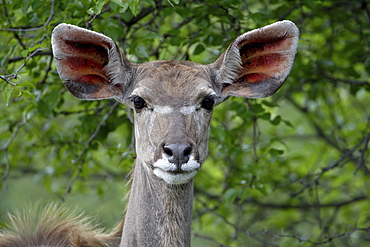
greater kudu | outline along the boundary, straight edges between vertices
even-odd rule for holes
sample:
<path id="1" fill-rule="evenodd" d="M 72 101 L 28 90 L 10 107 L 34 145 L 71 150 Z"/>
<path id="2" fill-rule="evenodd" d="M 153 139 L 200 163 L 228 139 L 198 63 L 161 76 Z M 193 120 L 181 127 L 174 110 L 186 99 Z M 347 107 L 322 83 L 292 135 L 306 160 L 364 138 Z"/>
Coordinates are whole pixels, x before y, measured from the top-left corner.
<path id="1" fill-rule="evenodd" d="M 98 232 L 91 231 L 84 232 L 84 227 L 79 227 L 80 221 L 63 219 L 62 223 L 57 222 L 58 218 L 44 222 L 39 223 L 41 230 L 23 229 L 21 223 L 14 228 L 18 231 L 38 233 L 26 235 L 29 239 L 18 239 L 19 246 L 25 243 L 49 244 L 55 246 L 77 246 L 116 245 L 129 247 L 138 246 L 158 246 L 173 247 L 190 246 L 191 230 L 191 217 L 193 193 L 193 178 L 201 167 L 207 155 L 209 126 L 213 108 L 231 96 L 254 98 L 266 97 L 276 92 L 286 79 L 292 67 L 297 48 L 299 31 L 291 21 L 281 21 L 257 30 L 250 31 L 238 37 L 214 63 L 205 65 L 190 62 L 172 61 L 157 61 L 134 65 L 125 58 L 111 39 L 101 34 L 67 24 L 60 24 L 54 30 L 52 36 L 52 45 L 57 69 L 62 80 L 69 91 L 78 98 L 85 100 L 107 99 L 112 98 L 134 109 L 135 113 L 134 122 L 137 157 L 132 175 L 132 184 L 125 219 L 116 235 L 103 235 Z M 6 246 L 16 234 L 9 231 L 4 233 L 2 246 Z"/>

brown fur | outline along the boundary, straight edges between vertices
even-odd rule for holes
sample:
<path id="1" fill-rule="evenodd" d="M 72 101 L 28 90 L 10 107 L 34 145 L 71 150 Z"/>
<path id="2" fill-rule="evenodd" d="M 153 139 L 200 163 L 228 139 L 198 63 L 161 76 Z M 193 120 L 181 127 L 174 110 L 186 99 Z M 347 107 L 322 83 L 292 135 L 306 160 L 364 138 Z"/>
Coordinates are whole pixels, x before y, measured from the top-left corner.
<path id="1" fill-rule="evenodd" d="M 78 247 L 118 246 L 122 229 L 122 223 L 117 226 L 116 231 L 110 234 L 105 233 L 102 229 L 98 229 L 94 223 L 91 223 L 91 218 L 85 217 L 81 214 L 77 214 L 75 211 L 66 209 L 65 207 L 54 204 L 50 204 L 41 210 L 41 206 L 22 211 L 18 211 L 13 214 L 8 214 L 9 225 L 9 229 L 3 229 L 0 233 L 0 247 L 34 247 L 39 246 L 48 247 Z"/>

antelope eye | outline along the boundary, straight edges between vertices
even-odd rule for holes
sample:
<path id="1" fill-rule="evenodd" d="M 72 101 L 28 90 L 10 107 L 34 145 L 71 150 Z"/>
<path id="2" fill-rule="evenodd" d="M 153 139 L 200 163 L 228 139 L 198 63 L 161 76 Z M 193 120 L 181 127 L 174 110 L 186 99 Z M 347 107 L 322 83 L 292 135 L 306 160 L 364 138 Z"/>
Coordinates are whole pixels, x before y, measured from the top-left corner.
<path id="1" fill-rule="evenodd" d="M 211 110 L 213 109 L 214 105 L 215 102 L 213 98 L 209 96 L 208 96 L 204 98 L 201 103 L 201 107 L 205 109 L 210 111 Z"/>
<path id="2" fill-rule="evenodd" d="M 136 110 L 140 110 L 144 108 L 146 105 L 146 104 L 145 100 L 140 97 L 137 96 L 133 98 L 133 103 Z"/>

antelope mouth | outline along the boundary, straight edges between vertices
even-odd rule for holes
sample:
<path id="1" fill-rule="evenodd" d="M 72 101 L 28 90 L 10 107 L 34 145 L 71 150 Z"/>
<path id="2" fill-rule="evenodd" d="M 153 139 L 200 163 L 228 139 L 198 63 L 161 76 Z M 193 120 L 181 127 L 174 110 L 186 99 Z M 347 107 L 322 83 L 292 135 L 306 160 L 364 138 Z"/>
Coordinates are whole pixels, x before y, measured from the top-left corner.
<path id="1" fill-rule="evenodd" d="M 162 158 L 153 164 L 153 173 L 159 178 L 165 181 L 166 183 L 171 184 L 183 184 L 189 182 L 196 174 L 201 166 L 199 162 L 193 159 L 190 159 L 187 163 L 180 165 L 182 166 L 178 166 L 175 164 L 171 163 L 166 159 Z"/>
<path id="2" fill-rule="evenodd" d="M 188 172 L 180 170 L 175 170 L 177 171 L 166 171 L 167 173 L 175 175 L 179 175 L 189 173 L 191 172 Z M 156 169 L 161 169 L 159 168 L 158 168 Z"/>

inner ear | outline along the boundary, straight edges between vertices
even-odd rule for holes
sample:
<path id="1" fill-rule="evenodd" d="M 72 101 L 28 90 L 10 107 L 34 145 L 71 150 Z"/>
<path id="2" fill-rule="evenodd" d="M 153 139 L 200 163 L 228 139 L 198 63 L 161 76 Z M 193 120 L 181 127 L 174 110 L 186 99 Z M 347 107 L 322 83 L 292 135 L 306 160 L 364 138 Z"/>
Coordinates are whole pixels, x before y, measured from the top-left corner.
<path id="1" fill-rule="evenodd" d="M 64 63 L 59 65 L 61 70 L 64 64 L 65 67 L 63 71 L 65 76 L 69 77 L 71 79 L 77 80 L 90 85 L 109 84 L 110 82 L 107 75 L 105 67 L 109 61 L 108 54 L 108 50 L 101 46 L 72 41 L 67 40 L 61 48 L 61 51 L 65 54 Z"/>
<path id="2" fill-rule="evenodd" d="M 96 32 L 91 31 L 72 25 L 62 23 L 53 30 L 52 39 L 52 46 L 56 67 L 61 78 L 66 87 L 72 94 L 78 98 L 87 100 L 111 98 L 120 98 L 128 87 L 131 64 L 122 55 L 113 40 L 108 37 Z"/>
<path id="3" fill-rule="evenodd" d="M 273 77 L 281 71 L 286 70 L 289 63 L 290 56 L 286 56 L 289 55 L 286 51 L 288 51 L 291 44 L 290 40 L 285 36 L 278 37 L 271 39 L 267 39 L 261 36 L 261 39 L 255 40 L 251 42 L 245 41 L 238 44 L 242 65 L 242 70 L 236 82 L 241 82 L 255 84 L 253 83 L 258 83 Z"/>
<path id="4" fill-rule="evenodd" d="M 250 98 L 258 98 L 270 96 L 278 90 L 284 82 L 288 76 L 292 67 L 297 49 L 299 31 L 295 25 L 289 21 L 281 21 L 262 28 L 250 31 L 238 37 L 211 67 L 216 68 L 219 80 L 217 83 L 222 86 L 222 96 L 238 96 Z"/>

